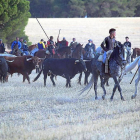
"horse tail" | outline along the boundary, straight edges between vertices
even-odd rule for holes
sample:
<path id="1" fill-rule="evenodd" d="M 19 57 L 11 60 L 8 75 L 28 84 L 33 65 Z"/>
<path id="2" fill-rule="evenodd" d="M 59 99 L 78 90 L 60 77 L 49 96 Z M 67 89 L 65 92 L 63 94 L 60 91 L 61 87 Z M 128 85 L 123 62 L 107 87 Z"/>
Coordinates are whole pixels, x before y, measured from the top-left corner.
<path id="1" fill-rule="evenodd" d="M 37 76 L 33 81 L 34 83 L 37 79 L 38 81 L 38 79 L 40 76 L 43 70 L 42 68 L 41 70 Z"/>
<path id="2" fill-rule="evenodd" d="M 86 87 L 81 90 L 79 96 L 83 94 L 83 93 L 89 89 L 88 93 L 90 91 L 92 87 L 94 82 L 94 77 L 92 73 L 92 76 L 90 80 L 90 81 Z"/>

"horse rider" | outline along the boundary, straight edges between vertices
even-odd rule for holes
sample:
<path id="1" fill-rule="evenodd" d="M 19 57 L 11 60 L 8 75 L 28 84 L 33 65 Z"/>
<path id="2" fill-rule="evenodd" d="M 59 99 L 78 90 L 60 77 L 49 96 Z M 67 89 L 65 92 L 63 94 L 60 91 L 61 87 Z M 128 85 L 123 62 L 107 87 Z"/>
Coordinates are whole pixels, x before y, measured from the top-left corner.
<path id="1" fill-rule="evenodd" d="M 57 39 L 57 43 L 60 43 L 60 47 L 58 48 L 67 47 L 68 47 L 68 42 L 64 36 L 62 41 L 59 41 L 59 36 Z"/>
<path id="2" fill-rule="evenodd" d="M 44 41 L 45 48 L 46 50 L 48 46 L 47 45 L 46 41 Z"/>
<path id="3" fill-rule="evenodd" d="M 42 38 L 41 40 L 38 44 L 38 49 L 40 50 L 44 50 L 45 48 L 44 40 Z"/>
<path id="4" fill-rule="evenodd" d="M 5 46 L 3 42 L 2 43 L 2 39 L 0 39 L 0 53 L 4 53 L 5 51 Z"/>
<path id="5" fill-rule="evenodd" d="M 72 54 L 75 49 L 77 45 L 76 38 L 73 38 L 71 44 L 70 42 L 70 46 L 69 47 L 71 48 L 71 52 Z"/>
<path id="6" fill-rule="evenodd" d="M 11 48 L 13 52 L 13 50 L 15 45 L 17 44 L 18 46 L 18 48 L 22 53 L 21 48 L 21 44 L 19 40 L 19 37 L 16 37 L 16 40 L 12 42 Z"/>
<path id="7" fill-rule="evenodd" d="M 55 49 L 54 51 L 55 47 L 54 48 L 55 45 L 53 40 L 53 36 L 50 36 L 50 38 L 47 42 L 49 52 L 51 55 L 52 58 L 55 53 Z M 47 54 L 47 51 L 46 52 Z"/>
<path id="8" fill-rule="evenodd" d="M 87 43 L 85 47 L 85 53 L 86 51 L 85 56 L 86 58 L 90 59 L 94 58 L 95 54 L 95 47 L 96 49 L 95 45 L 91 39 L 89 39 L 88 41 L 88 45 Z"/>
<path id="9" fill-rule="evenodd" d="M 124 46 L 126 50 L 126 55 L 125 56 L 126 58 L 128 54 L 129 56 L 129 60 L 128 61 L 130 64 L 131 60 L 131 56 L 130 58 L 131 54 L 131 42 L 129 42 L 129 37 L 125 37 L 126 41 L 125 43 L 124 41 Z"/>
<path id="10" fill-rule="evenodd" d="M 125 37 L 126 41 L 125 43 L 124 41 L 124 46 L 129 47 L 131 50 L 131 42 L 129 42 L 129 37 Z"/>
<path id="11" fill-rule="evenodd" d="M 101 46 L 104 51 L 104 55 L 102 56 L 104 56 L 103 63 L 105 63 L 105 73 L 108 73 L 108 61 L 112 53 L 114 48 L 116 47 L 117 43 L 117 41 L 115 39 L 116 33 L 116 29 L 112 28 L 109 30 L 109 33 L 110 35 L 104 39 L 104 40 L 101 44 Z"/>
<path id="12" fill-rule="evenodd" d="M 30 55 L 28 49 L 27 41 L 25 39 L 22 47 L 23 51 L 23 54 L 28 55 Z"/>

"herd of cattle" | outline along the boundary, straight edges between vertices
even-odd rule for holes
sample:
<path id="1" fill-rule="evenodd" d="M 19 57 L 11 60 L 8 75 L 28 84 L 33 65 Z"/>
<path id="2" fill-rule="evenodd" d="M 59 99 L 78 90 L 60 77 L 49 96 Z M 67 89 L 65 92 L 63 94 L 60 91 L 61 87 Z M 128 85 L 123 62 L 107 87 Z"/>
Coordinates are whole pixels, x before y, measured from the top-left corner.
<path id="1" fill-rule="evenodd" d="M 50 78 L 54 86 L 55 84 L 53 77 L 58 75 L 63 77 L 66 78 L 66 87 L 71 87 L 71 80 L 76 74 L 81 73 L 84 71 L 87 74 L 85 75 L 89 75 L 91 71 L 90 65 L 91 61 L 89 60 L 80 60 L 73 58 L 68 58 L 60 59 L 50 58 L 42 59 L 36 56 L 16 56 L 8 54 L 1 54 L 0 57 L 0 77 L 2 82 L 4 82 L 8 81 L 8 77 L 9 73 L 11 75 L 15 73 L 18 73 L 23 75 L 23 82 L 27 79 L 30 84 L 30 80 L 29 76 L 33 70 L 38 68 L 40 63 L 43 62 L 43 64 L 42 66 L 44 67 L 40 72 L 38 76 L 33 80 L 35 81 L 37 80 L 42 72 L 43 70 L 44 78 L 44 86 L 46 85 L 46 81 L 47 75 L 50 75 Z M 86 77 L 86 82 L 84 83 L 87 83 L 87 79 Z"/>
<path id="2" fill-rule="evenodd" d="M 30 80 L 29 76 L 35 68 L 39 73 L 35 79 L 34 78 L 34 82 L 39 78 L 42 72 L 43 72 L 44 76 L 44 86 L 46 86 L 46 82 L 47 76 L 50 76 L 50 78 L 54 86 L 56 85 L 54 79 L 55 76 L 61 76 L 65 78 L 66 80 L 66 87 L 71 87 L 71 80 L 75 75 L 79 73 L 80 74 L 79 79 L 79 84 L 81 84 L 82 71 L 83 72 L 85 73 L 85 79 L 84 83 L 85 85 L 88 84 L 88 77 L 92 71 L 91 65 L 92 61 L 93 60 L 85 60 L 74 58 L 64 58 L 60 59 L 56 58 L 41 58 L 37 56 L 17 56 L 9 54 L 0 54 L 0 78 L 1 82 L 8 82 L 8 76 L 13 74 L 15 73 L 22 74 L 23 76 L 23 83 L 27 79 L 30 84 Z M 137 79 L 135 82 L 136 86 L 135 95 L 137 92 L 137 86 L 140 80 L 140 68 L 139 70 L 139 74 Z M 140 67 L 140 62 L 138 63 Z M 139 58 L 137 59 L 140 61 Z M 135 64 L 136 66 L 136 61 Z M 40 71 L 39 69 L 40 67 Z"/>

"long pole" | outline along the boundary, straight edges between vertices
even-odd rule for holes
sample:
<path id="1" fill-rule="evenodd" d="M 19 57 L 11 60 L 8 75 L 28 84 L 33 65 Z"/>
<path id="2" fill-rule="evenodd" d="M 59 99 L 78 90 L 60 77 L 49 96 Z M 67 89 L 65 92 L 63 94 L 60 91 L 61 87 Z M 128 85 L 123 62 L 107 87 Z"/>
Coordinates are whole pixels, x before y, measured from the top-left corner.
<path id="1" fill-rule="evenodd" d="M 36 17 L 36 19 L 38 22 L 40 26 L 44 32 L 48 39 L 49 39 L 49 38 L 45 31 L 41 25 L 38 19 Z"/>
<path id="2" fill-rule="evenodd" d="M 132 79 L 130 83 L 131 85 L 133 81 L 140 67 L 140 64 L 139 66 Z"/>

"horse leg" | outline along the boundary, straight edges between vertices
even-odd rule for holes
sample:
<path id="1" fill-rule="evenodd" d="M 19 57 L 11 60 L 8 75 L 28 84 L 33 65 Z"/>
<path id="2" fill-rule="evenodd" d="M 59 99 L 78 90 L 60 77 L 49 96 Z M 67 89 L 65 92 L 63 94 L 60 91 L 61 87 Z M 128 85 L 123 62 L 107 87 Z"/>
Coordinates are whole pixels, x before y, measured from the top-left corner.
<path id="1" fill-rule="evenodd" d="M 106 86 L 109 86 L 109 80 L 106 81 Z"/>
<path id="2" fill-rule="evenodd" d="M 85 85 L 88 84 L 88 78 L 90 74 L 90 72 L 85 72 L 85 79 L 84 83 Z"/>
<path id="3" fill-rule="evenodd" d="M 78 80 L 78 84 L 80 84 L 81 86 L 81 84 L 82 72 L 81 72 L 79 77 Z"/>
<path id="4" fill-rule="evenodd" d="M 54 87 L 56 85 L 53 78 L 55 77 L 53 76 L 55 75 L 51 74 L 50 78 L 53 84 Z"/>
<path id="5" fill-rule="evenodd" d="M 46 71 L 44 74 L 44 88 L 46 85 L 47 73 Z"/>
<path id="6" fill-rule="evenodd" d="M 100 77 L 101 81 L 101 86 L 103 90 L 104 94 L 102 97 L 103 101 L 105 99 L 106 93 L 105 86 L 104 86 L 106 82 L 107 82 L 109 78 L 107 78 L 103 79 L 101 75 Z"/>
<path id="7" fill-rule="evenodd" d="M 137 90 L 138 84 L 140 80 L 140 71 L 138 77 L 135 81 L 135 94 L 131 96 L 131 99 L 134 99 L 137 95 Z"/>
<path id="8" fill-rule="evenodd" d="M 99 76 L 98 73 L 94 73 L 93 77 L 94 79 L 94 86 L 95 96 L 95 100 L 97 100 L 98 99 L 97 94 L 97 88 L 98 76 Z"/>
<path id="9" fill-rule="evenodd" d="M 112 95 L 110 99 L 113 100 L 113 98 L 117 88 L 118 88 L 119 92 L 120 92 L 121 100 L 125 101 L 124 100 L 124 99 L 122 95 L 121 88 L 119 84 L 119 81 L 118 81 L 116 76 L 114 76 L 113 79 L 115 83 L 113 90 Z"/>

